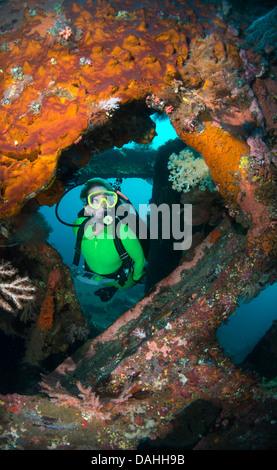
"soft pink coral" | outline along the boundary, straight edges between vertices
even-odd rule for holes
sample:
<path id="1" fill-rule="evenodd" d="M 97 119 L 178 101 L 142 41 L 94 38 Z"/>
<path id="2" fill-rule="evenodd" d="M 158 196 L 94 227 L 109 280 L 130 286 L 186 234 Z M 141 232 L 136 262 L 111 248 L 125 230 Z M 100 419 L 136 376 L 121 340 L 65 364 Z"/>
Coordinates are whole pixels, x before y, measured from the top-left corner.
<path id="1" fill-rule="evenodd" d="M 59 35 L 63 37 L 66 40 L 70 39 L 69 38 L 72 34 L 72 30 L 67 25 L 63 30 L 59 32 Z"/>

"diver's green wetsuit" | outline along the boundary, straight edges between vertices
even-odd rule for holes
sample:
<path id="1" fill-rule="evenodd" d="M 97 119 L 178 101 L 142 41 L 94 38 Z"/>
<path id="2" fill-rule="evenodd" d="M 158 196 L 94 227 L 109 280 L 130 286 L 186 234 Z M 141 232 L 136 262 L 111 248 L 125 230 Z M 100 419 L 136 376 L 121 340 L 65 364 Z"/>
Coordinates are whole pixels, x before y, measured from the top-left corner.
<path id="1" fill-rule="evenodd" d="M 104 226 L 104 230 L 100 235 L 95 236 L 92 229 L 92 225 L 88 225 L 86 229 L 85 229 L 81 244 L 81 252 L 88 266 L 93 272 L 104 276 L 116 272 L 122 265 L 122 261 L 119 256 L 115 246 L 113 235 L 113 229 L 112 225 Z M 141 278 L 144 273 L 145 258 L 143 250 L 138 239 L 132 230 L 126 225 L 122 223 L 120 225 L 120 237 L 125 249 L 134 262 L 134 266 L 133 273 L 130 273 L 123 287 L 119 285 L 118 280 L 113 284 L 115 287 L 123 289 L 128 289 L 134 285 Z M 73 224 L 80 225 L 86 218 L 80 216 Z M 73 232 L 77 237 L 78 227 L 73 227 Z M 112 286 L 110 282 L 108 286 Z"/>

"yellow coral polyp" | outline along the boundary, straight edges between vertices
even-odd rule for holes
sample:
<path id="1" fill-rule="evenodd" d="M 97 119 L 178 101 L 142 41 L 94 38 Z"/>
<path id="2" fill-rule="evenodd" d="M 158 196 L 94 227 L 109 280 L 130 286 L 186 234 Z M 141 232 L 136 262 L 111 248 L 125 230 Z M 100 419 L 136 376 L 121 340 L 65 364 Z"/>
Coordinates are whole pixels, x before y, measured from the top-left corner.
<path id="1" fill-rule="evenodd" d="M 244 171 L 246 174 L 249 168 L 250 163 L 249 162 L 249 156 L 245 155 L 243 155 L 240 160 L 239 162 L 239 166 L 240 170 Z"/>

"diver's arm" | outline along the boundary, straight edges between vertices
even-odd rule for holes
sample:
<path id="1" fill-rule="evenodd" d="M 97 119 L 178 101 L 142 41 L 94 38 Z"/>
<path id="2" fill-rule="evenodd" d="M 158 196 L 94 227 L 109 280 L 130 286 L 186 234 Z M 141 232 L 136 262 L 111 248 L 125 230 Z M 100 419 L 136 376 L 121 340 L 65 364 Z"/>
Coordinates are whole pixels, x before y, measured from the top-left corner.
<path id="1" fill-rule="evenodd" d="M 134 233 L 129 227 L 124 224 L 121 224 L 120 229 L 120 237 L 122 241 L 123 245 L 127 252 L 134 262 L 133 281 L 137 281 L 141 278 L 144 273 L 144 266 L 146 261 L 142 247 L 140 242 Z"/>

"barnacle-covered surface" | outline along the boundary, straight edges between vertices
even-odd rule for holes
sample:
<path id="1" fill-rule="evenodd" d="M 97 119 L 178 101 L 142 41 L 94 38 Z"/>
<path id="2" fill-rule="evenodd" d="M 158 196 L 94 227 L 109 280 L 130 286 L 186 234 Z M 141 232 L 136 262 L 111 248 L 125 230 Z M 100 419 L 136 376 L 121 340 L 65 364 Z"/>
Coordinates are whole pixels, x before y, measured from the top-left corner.
<path id="1" fill-rule="evenodd" d="M 179 137 L 203 157 L 210 170 L 214 184 L 226 204 L 214 229 L 184 254 L 179 266 L 167 277 L 156 284 L 146 296 L 99 336 L 87 342 L 44 378 L 41 386 L 33 396 L 13 394 L 1 395 L 1 448 L 35 449 L 42 448 L 132 449 L 155 446 L 174 431 L 174 426 L 188 422 L 192 409 L 201 416 L 194 428 L 185 433 L 187 448 L 206 449 L 260 449 L 276 445 L 276 401 L 271 387 L 262 387 L 258 376 L 233 365 L 220 348 L 216 338 L 217 329 L 237 307 L 240 299 L 255 295 L 260 278 L 272 284 L 276 279 L 276 239 L 277 235 L 276 192 L 276 58 L 275 43 L 263 45 L 251 37 L 251 46 L 246 42 L 244 33 L 249 19 L 230 14 L 227 1 L 219 5 L 197 2 L 145 2 L 140 8 L 131 0 L 124 2 L 87 1 L 81 4 L 60 1 L 58 9 L 48 1 L 37 10 L 30 1 L 13 29 L 6 27 L 1 37 L 0 118 L 3 131 L 0 136 L 1 162 L 1 238 L 6 244 L 17 220 L 15 216 L 29 199 L 36 199 L 35 204 L 52 204 L 63 195 L 67 163 L 75 171 L 90 159 L 90 155 L 132 140 L 144 143 L 151 142 L 156 130 L 148 124 L 149 115 L 157 111 L 167 113 Z M 42 358 L 53 341 L 52 353 L 62 349 L 65 358 L 67 351 L 65 339 L 66 323 L 79 314 L 69 273 L 48 244 L 22 245 L 20 254 L 30 268 L 28 274 L 41 296 L 37 298 L 37 317 L 31 318 L 32 345 L 39 345 L 38 359 Z M 76 328 L 69 332 L 70 338 L 83 333 L 82 322 L 76 319 Z M 138 109 L 144 109 L 146 126 L 132 115 Z M 3 258 L 13 262 L 7 248 L 2 248 Z M 17 259 L 21 276 L 24 269 Z M 62 295 L 73 295 L 68 302 Z M 29 361 L 34 356 L 29 348 Z M 5 329 L 15 328 L 11 322 Z"/>

